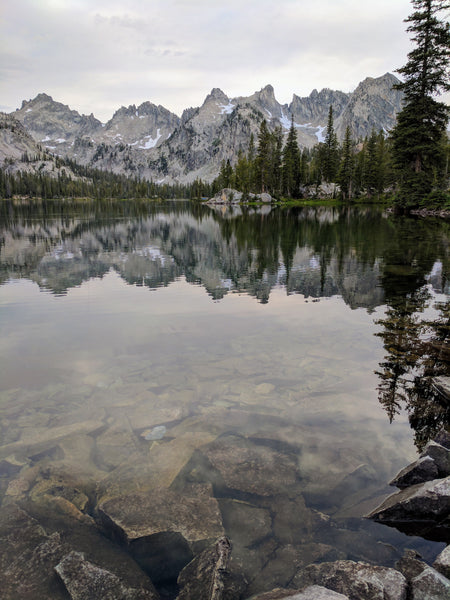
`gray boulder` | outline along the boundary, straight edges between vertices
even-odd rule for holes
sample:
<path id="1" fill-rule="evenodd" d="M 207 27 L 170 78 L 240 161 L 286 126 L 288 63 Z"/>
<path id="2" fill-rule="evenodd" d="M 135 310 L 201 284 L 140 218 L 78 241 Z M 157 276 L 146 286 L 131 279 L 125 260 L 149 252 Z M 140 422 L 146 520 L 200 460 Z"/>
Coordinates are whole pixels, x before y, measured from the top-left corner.
<path id="1" fill-rule="evenodd" d="M 450 579 L 450 546 L 447 546 L 437 557 L 433 565 L 434 568 L 446 577 Z"/>
<path id="2" fill-rule="evenodd" d="M 395 568 L 402 573 L 408 582 L 422 573 L 425 568 L 428 567 L 426 563 L 422 561 L 420 555 L 413 550 L 406 549 L 403 556 L 395 565 Z"/>
<path id="3" fill-rule="evenodd" d="M 272 203 L 272 198 L 270 194 L 265 192 L 259 194 L 249 193 L 245 197 L 243 193 L 235 189 L 229 188 L 223 188 L 213 197 L 208 200 L 205 204 L 212 205 L 222 205 L 237 204 L 249 201 L 253 202 Z"/>
<path id="4" fill-rule="evenodd" d="M 440 573 L 431 567 L 426 567 L 423 572 L 413 579 L 412 580 L 410 585 L 411 589 L 411 600 L 450 600 L 450 581 Z"/>
<path id="5" fill-rule="evenodd" d="M 390 485 L 403 489 L 410 486 L 433 480 L 439 477 L 438 467 L 434 461 L 430 456 L 423 456 L 400 471 L 396 476 L 389 484 Z"/>
<path id="6" fill-rule="evenodd" d="M 321 586 L 313 585 L 300 592 L 292 590 L 278 588 L 260 595 L 252 596 L 251 600 L 349 600 L 348 597 L 339 593 Z"/>
<path id="7" fill-rule="evenodd" d="M 329 563 L 311 564 L 297 573 L 290 584 L 295 588 L 303 590 L 309 586 L 314 585 L 322 586 L 346 596 L 351 600 L 406 600 L 407 584 L 405 577 L 395 569 L 346 560 L 342 560 Z"/>
<path id="8" fill-rule="evenodd" d="M 420 457 L 430 457 L 434 462 L 437 468 L 439 477 L 445 477 L 450 475 L 450 449 L 449 449 L 435 441 L 430 441 L 425 447 Z"/>
<path id="9" fill-rule="evenodd" d="M 183 567 L 193 559 L 195 554 L 199 553 L 224 534 L 217 500 L 211 496 L 211 486 L 198 484 L 192 486 L 188 493 L 178 493 L 166 488 L 155 489 L 147 493 L 138 493 L 112 498 L 101 503 L 97 509 L 100 520 L 109 535 L 127 546 L 134 558 L 155 583 L 159 581 L 176 578 Z"/>
<path id="10" fill-rule="evenodd" d="M 72 551 L 63 558 L 63 560 L 56 565 L 55 570 L 63 582 L 72 600 L 97 600 L 101 598 L 103 600 L 157 600 L 158 597 L 156 593 L 152 593 L 148 590 L 127 587 L 116 575 L 105 569 L 101 568 L 86 560 L 83 553 Z"/>
<path id="11" fill-rule="evenodd" d="M 421 484 L 414 485 L 388 497 L 384 502 L 367 516 L 376 521 L 387 525 L 394 526 L 404 532 L 440 541 L 446 541 L 449 535 L 449 526 L 448 517 L 450 513 L 450 476 L 443 479 L 437 479 Z"/>
<path id="12" fill-rule="evenodd" d="M 440 431 L 435 438 L 434 441 L 448 449 L 450 449 L 450 432 L 443 428 Z"/>

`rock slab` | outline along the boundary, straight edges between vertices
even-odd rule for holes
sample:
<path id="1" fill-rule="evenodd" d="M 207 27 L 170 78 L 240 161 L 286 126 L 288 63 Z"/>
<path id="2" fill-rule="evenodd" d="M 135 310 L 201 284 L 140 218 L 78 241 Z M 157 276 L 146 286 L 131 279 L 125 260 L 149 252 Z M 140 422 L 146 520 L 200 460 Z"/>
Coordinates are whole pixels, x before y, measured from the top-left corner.
<path id="1" fill-rule="evenodd" d="M 55 570 L 63 582 L 72 600 L 97 600 L 101 598 L 103 600 L 157 600 L 157 596 L 148 590 L 131 588 L 127 587 L 116 575 L 105 569 L 101 568 L 86 560 L 83 553 L 72 551 L 67 555 L 56 565 Z"/>
<path id="2" fill-rule="evenodd" d="M 224 534 L 218 502 L 211 495 L 211 486 L 198 484 L 192 486 L 188 495 L 175 492 L 167 488 L 155 489 L 148 493 L 139 493 L 113 498 L 101 503 L 97 509 L 101 523 L 112 538 L 127 545 L 133 557 L 155 583 L 176 578 L 182 568 L 200 552 Z"/>
<path id="3" fill-rule="evenodd" d="M 312 585 L 318 585 L 342 594 L 352 600 L 406 600 L 407 594 L 407 582 L 404 576 L 397 570 L 385 567 L 375 566 L 366 563 L 341 560 L 333 562 L 310 565 L 298 572 L 294 577 L 291 584 L 294 588 L 302 590 Z"/>

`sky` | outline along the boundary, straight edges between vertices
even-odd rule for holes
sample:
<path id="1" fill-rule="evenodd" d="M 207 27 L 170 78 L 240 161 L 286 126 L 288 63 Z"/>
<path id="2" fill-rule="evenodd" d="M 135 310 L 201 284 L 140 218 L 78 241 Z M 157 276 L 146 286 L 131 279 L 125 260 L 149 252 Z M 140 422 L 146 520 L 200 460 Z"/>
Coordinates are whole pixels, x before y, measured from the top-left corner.
<path id="1" fill-rule="evenodd" d="M 269 84 L 274 86 L 276 99 L 282 103 L 290 103 L 293 94 L 308 96 L 313 89 L 330 88 L 350 92 L 366 77 L 377 77 L 401 67 L 412 47 L 404 20 L 413 10 L 409 0 L 128 0 L 3 0 L 0 5 L 0 111 L 10 112 L 20 107 L 22 102 L 44 92 L 81 113 L 94 115 L 105 123 L 119 107 L 150 101 L 181 115 L 183 108 L 200 106 L 212 88 L 219 87 L 230 97 L 247 96 Z"/>

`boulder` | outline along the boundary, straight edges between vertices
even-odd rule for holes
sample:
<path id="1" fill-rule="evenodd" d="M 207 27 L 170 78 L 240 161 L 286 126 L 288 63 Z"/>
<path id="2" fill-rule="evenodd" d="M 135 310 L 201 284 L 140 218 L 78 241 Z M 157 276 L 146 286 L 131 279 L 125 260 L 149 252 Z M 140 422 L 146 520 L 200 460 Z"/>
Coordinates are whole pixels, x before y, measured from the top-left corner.
<path id="1" fill-rule="evenodd" d="M 220 205 L 237 204 L 248 201 L 255 202 L 270 203 L 272 202 L 272 198 L 270 194 L 265 192 L 258 194 L 250 193 L 245 196 L 242 192 L 231 188 L 222 188 L 214 197 L 209 199 L 205 204 L 212 205 Z"/>
<path id="2" fill-rule="evenodd" d="M 450 449 L 450 432 L 443 428 L 443 430 L 442 428 L 434 439 L 435 442 L 443 446 L 448 449 Z"/>
<path id="3" fill-rule="evenodd" d="M 400 471 L 396 476 L 389 484 L 390 485 L 403 489 L 410 486 L 433 480 L 439 477 L 438 468 L 432 457 L 428 456 L 423 456 L 416 461 L 412 463 Z"/>
<path id="4" fill-rule="evenodd" d="M 434 568 L 446 577 L 450 579 L 450 546 L 447 546 L 437 557 L 433 565 Z"/>
<path id="5" fill-rule="evenodd" d="M 410 584 L 411 594 L 411 600 L 450 600 L 450 581 L 440 573 L 431 567 L 427 566 L 419 575 L 412 579 Z"/>
<path id="6" fill-rule="evenodd" d="M 214 197 L 208 200 L 207 204 L 226 204 L 239 203 L 242 199 L 243 194 L 235 189 L 229 188 L 224 188 L 218 192 Z"/>
<path id="7" fill-rule="evenodd" d="M 395 565 L 395 568 L 402 573 L 408 582 L 422 573 L 425 568 L 428 567 L 426 563 L 422 561 L 420 555 L 413 550 L 406 549 L 403 556 Z"/>
<path id="8" fill-rule="evenodd" d="M 134 558 L 155 583 L 176 578 L 183 567 L 192 560 L 195 554 L 199 553 L 224 533 L 218 502 L 211 496 L 211 486 L 196 484 L 182 494 L 166 488 L 157 488 L 147 493 L 137 493 L 110 499 L 100 503 L 97 509 L 99 519 L 110 536 L 126 545 Z"/>
<path id="9" fill-rule="evenodd" d="M 266 446 L 256 444 L 245 438 L 231 435 L 226 435 L 199 449 L 199 453 L 195 456 L 192 464 L 187 467 L 192 471 L 184 474 L 191 478 L 194 470 L 196 475 L 212 483 L 216 492 L 220 495 L 243 499 L 253 496 L 267 497 L 283 494 L 293 498 L 300 493 L 300 478 L 296 461 L 288 456 Z"/>
<path id="10" fill-rule="evenodd" d="M 366 563 L 341 560 L 333 562 L 317 564 L 311 564 L 297 573 L 292 580 L 291 584 L 294 588 L 302 590 L 312 585 L 322 586 L 346 596 L 351 600 L 406 600 L 407 584 L 405 577 L 399 572 L 391 568 L 370 565 Z"/>
<path id="11" fill-rule="evenodd" d="M 434 462 L 437 468 L 438 472 L 438 477 L 445 477 L 450 475 L 450 449 L 449 449 L 435 441 L 430 441 L 425 447 L 420 457 L 430 457 Z"/>
<path id="12" fill-rule="evenodd" d="M 248 503 L 231 499 L 219 499 L 219 504 L 221 511 L 223 524 L 228 536 L 232 539 L 234 544 L 238 544 L 239 546 L 250 547 L 255 545 L 271 534 L 272 519 L 268 510 L 257 507 Z"/>
<path id="13" fill-rule="evenodd" d="M 256 596 L 252 596 L 251 600 L 349 600 L 347 596 L 321 586 L 314 585 L 308 587 L 301 592 L 285 589 L 277 588 L 271 591 Z"/>
<path id="14" fill-rule="evenodd" d="M 449 527 L 448 516 L 450 512 L 450 476 L 443 479 L 437 479 L 420 484 L 414 485 L 388 497 L 384 502 L 367 516 L 378 522 L 395 527 L 406 533 L 417 535 L 438 541 L 446 541 L 449 536 Z"/>
<path id="15" fill-rule="evenodd" d="M 240 597 L 246 585 L 244 578 L 238 574 L 230 573 L 229 566 L 231 551 L 231 544 L 228 538 L 222 537 L 215 544 L 198 555 L 182 570 L 178 578 L 178 583 L 180 590 L 177 600 L 234 600 Z"/>
<path id="16" fill-rule="evenodd" d="M 92 563 L 86 559 L 83 553 L 72 551 L 56 565 L 55 570 L 63 582 L 72 600 L 96 600 L 101 598 L 107 600 L 157 600 L 158 595 L 145 589 L 130 588 L 113 573 Z"/>

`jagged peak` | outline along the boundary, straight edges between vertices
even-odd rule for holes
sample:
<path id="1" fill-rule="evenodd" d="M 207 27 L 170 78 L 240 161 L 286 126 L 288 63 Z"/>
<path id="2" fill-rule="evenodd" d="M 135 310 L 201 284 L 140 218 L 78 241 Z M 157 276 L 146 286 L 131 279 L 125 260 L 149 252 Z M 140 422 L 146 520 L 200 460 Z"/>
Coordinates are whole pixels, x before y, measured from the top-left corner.
<path id="1" fill-rule="evenodd" d="M 34 104 L 42 102 L 54 102 L 53 98 L 49 95 L 45 93 L 39 93 L 34 98 L 27 101 L 23 99 L 21 108 L 23 108 L 28 105 L 30 104 Z"/>
<path id="2" fill-rule="evenodd" d="M 272 85 L 268 84 L 260 90 L 259 95 L 268 97 L 266 96 L 274 97 L 274 89 Z"/>
<path id="3" fill-rule="evenodd" d="M 208 94 L 204 102 L 204 104 L 212 100 L 215 101 L 224 102 L 228 102 L 229 100 L 226 94 L 219 88 L 213 88 L 210 93 L 211 94 Z"/>
<path id="4" fill-rule="evenodd" d="M 373 84 L 381 84 L 385 83 L 391 86 L 401 81 L 394 75 L 388 72 L 383 75 L 378 77 L 367 77 L 362 81 L 358 85 L 355 91 Z"/>

